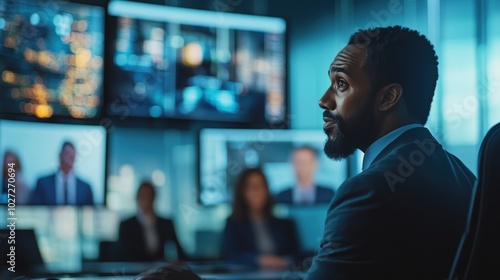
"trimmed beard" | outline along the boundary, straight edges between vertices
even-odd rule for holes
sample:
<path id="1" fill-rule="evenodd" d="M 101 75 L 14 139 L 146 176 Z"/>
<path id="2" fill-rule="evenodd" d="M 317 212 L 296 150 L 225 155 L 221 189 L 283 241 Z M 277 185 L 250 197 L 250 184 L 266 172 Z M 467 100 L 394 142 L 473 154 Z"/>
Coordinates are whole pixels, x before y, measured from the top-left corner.
<path id="1" fill-rule="evenodd" d="M 332 116 L 336 124 L 333 137 L 331 136 L 332 128 L 325 130 L 327 137 L 324 147 L 324 152 L 328 158 L 335 160 L 340 160 L 346 158 L 351 155 L 367 141 L 373 137 L 376 125 L 371 113 L 371 106 L 372 102 L 368 102 L 364 107 L 359 110 L 357 114 L 345 120 L 341 115 Z"/>

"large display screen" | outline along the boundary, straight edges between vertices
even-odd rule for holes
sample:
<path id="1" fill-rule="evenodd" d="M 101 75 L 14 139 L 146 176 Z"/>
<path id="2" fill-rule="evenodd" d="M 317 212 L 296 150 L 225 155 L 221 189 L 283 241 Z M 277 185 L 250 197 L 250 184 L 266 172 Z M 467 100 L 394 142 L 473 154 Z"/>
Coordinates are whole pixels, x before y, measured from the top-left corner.
<path id="1" fill-rule="evenodd" d="M 110 69 L 108 114 L 125 118 L 129 116 L 250 123 L 255 124 L 269 124 L 283 121 L 286 113 L 286 104 L 285 35 L 286 25 L 283 19 L 277 18 L 214 12 L 112 0 L 109 5 L 109 12 L 112 17 L 110 29 Z"/>
<path id="2" fill-rule="evenodd" d="M 2 170 L 0 177 L 2 184 L 0 199 L 0 204 L 7 204 L 13 202 L 17 205 L 104 205 L 105 198 L 106 140 L 106 131 L 104 127 L 98 126 L 42 123 L 0 120 L 0 154 L 2 158 Z"/>
<path id="3" fill-rule="evenodd" d="M 102 105 L 103 83 L 104 26 L 105 6 L 93 6 L 65 1 L 25 0 L 2 0 L 0 4 L 0 93 L 0 113 L 33 115 L 39 118 L 47 118 L 59 116 L 82 119 L 97 118 Z"/>
<path id="4" fill-rule="evenodd" d="M 275 202 L 294 205 L 317 204 L 329 203 L 335 191 L 347 177 L 347 166 L 346 161 L 331 161 L 322 153 L 326 137 L 322 131 L 303 130 L 237 129 L 203 129 L 199 135 L 199 179 L 200 183 L 199 200 L 203 205 L 212 205 L 232 201 L 235 182 L 240 173 L 247 168 L 260 167 L 266 175 Z"/>

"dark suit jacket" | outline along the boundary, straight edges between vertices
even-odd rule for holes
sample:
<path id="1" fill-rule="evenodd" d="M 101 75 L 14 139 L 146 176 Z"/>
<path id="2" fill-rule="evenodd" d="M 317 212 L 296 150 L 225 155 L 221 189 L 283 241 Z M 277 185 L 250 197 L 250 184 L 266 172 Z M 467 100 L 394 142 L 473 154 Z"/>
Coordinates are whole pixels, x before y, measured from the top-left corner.
<path id="1" fill-rule="evenodd" d="M 330 188 L 318 185 L 314 187 L 316 191 L 315 198 L 315 203 L 329 203 L 334 195 L 334 190 Z M 293 188 L 289 188 L 283 191 L 282 191 L 275 196 L 275 202 L 280 203 L 292 204 L 294 203 L 293 196 Z"/>
<path id="2" fill-rule="evenodd" d="M 407 131 L 385 148 L 365 171 L 346 180 L 340 187 L 330 205 L 327 216 L 323 240 L 310 268 L 306 280 L 364 279 L 436 279 L 443 280 L 447 277 L 462 234 L 465 228 L 467 214 L 471 198 L 471 192 L 476 179 L 459 159 L 445 151 L 425 128 L 415 128 Z"/>
<path id="3" fill-rule="evenodd" d="M 137 217 L 133 217 L 121 222 L 119 230 L 119 243 L 122 259 L 124 261 L 149 261 L 164 260 L 164 244 L 168 241 L 172 241 L 176 245 L 178 260 L 186 260 L 186 256 L 177 238 L 172 220 L 157 217 L 156 226 L 160 246 L 156 255 L 149 255 L 146 251 L 146 244 L 144 238 L 143 228 L 142 225 Z"/>
<path id="4" fill-rule="evenodd" d="M 38 179 L 35 189 L 31 196 L 31 204 L 40 205 L 56 205 L 56 173 L 48 176 Z M 92 191 L 90 185 L 77 177 L 76 178 L 76 205 L 93 205 L 93 196 Z"/>
<path id="5" fill-rule="evenodd" d="M 247 265 L 256 265 L 256 261 L 258 256 L 257 247 L 255 239 L 255 235 L 252 223 L 249 219 L 238 220 L 233 218 L 227 218 L 226 225 L 223 233 L 222 244 L 222 254 L 225 259 L 232 262 Z M 293 220 L 273 218 L 268 220 L 268 228 L 272 237 L 276 251 L 275 254 L 281 256 L 290 257 L 293 262 L 300 254 L 300 247 L 296 232 L 295 224 Z"/>

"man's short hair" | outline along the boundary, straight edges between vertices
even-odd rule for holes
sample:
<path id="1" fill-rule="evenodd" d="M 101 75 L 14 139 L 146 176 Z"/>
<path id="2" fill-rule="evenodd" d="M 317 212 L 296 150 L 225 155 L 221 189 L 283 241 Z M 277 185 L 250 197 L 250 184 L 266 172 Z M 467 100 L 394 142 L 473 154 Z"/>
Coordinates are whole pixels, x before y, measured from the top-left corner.
<path id="1" fill-rule="evenodd" d="M 71 149 L 76 150 L 74 145 L 71 141 L 67 140 L 65 141 L 64 141 L 61 147 L 60 152 L 65 151 L 63 150 L 67 147 L 73 148 Z"/>
<path id="2" fill-rule="evenodd" d="M 363 68 L 370 77 L 373 85 L 378 89 L 386 85 L 393 83 L 399 84 L 403 89 L 402 99 L 406 102 L 409 111 L 420 123 L 425 124 L 428 118 L 438 76 L 438 59 L 433 46 L 427 38 L 414 30 L 399 26 L 390 26 L 356 31 L 350 38 L 349 45 L 361 44 L 367 48 L 367 56 Z"/>

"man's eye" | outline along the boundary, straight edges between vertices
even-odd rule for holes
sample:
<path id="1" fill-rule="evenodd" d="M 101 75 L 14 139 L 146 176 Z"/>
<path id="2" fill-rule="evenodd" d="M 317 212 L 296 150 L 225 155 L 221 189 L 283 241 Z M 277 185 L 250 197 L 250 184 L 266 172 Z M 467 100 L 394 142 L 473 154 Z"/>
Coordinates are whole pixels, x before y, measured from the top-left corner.
<path id="1" fill-rule="evenodd" d="M 338 83 L 338 87 L 339 89 L 343 89 L 343 88 L 347 87 L 347 83 L 345 81 L 341 80 L 339 80 Z"/>

